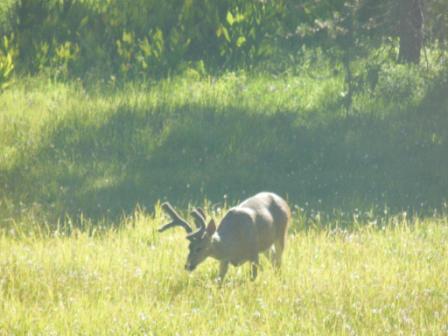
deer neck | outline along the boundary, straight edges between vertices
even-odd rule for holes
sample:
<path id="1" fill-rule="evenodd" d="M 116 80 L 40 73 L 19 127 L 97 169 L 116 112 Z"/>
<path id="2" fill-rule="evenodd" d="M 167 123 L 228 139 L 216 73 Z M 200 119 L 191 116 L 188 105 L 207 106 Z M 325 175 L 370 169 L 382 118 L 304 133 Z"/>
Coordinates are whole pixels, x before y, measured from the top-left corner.
<path id="1" fill-rule="evenodd" d="M 211 257 L 219 260 L 220 258 L 221 260 L 222 250 L 222 244 L 221 239 L 217 232 L 215 232 L 212 237 L 211 240 L 210 251 L 210 255 Z"/>

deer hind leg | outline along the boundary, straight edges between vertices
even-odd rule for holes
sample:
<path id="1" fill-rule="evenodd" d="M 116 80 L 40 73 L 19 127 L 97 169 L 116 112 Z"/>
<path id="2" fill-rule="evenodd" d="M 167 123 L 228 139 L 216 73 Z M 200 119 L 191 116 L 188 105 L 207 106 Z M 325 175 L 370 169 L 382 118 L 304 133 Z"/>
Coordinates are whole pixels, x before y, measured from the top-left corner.
<path id="1" fill-rule="evenodd" d="M 273 264 L 276 257 L 276 249 L 274 245 L 272 245 L 269 249 L 263 252 L 263 253 L 268 260 Z"/>
<path id="2" fill-rule="evenodd" d="M 274 251 L 275 251 L 272 256 L 272 263 L 274 267 L 274 268 L 279 269 L 281 266 L 282 255 L 286 244 L 286 231 L 275 241 L 274 246 Z"/>

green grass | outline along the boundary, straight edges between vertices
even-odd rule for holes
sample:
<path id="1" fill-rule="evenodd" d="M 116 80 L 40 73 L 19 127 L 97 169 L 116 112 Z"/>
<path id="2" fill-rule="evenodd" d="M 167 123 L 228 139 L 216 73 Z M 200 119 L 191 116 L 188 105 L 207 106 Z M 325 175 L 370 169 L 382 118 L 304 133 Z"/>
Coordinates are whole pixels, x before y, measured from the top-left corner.
<path id="1" fill-rule="evenodd" d="M 118 84 L 114 81 L 87 84 L 81 81 L 62 83 L 42 78 L 17 78 L 14 85 L 0 95 L 0 335 L 42 334 L 253 335 L 321 334 L 445 335 L 448 331 L 448 225 L 447 221 L 448 159 L 447 78 L 444 72 L 399 66 L 381 70 L 379 84 L 373 91 L 355 94 L 353 114 L 347 117 L 344 107 L 343 81 L 338 77 L 316 80 L 304 74 L 276 76 L 246 73 L 230 73 L 214 78 L 187 71 L 183 76 L 155 82 Z M 158 201 L 169 200 L 180 209 L 199 203 L 215 213 L 260 190 L 272 190 L 286 197 L 295 213 L 281 275 L 275 274 L 263 258 L 264 268 L 256 282 L 249 282 L 247 268 L 232 269 L 222 288 L 215 283 L 218 265 L 209 260 L 191 275 L 183 271 L 187 244 L 180 231 L 159 235 L 155 229 L 163 222 Z"/>
<path id="2" fill-rule="evenodd" d="M 130 210 L 138 203 L 151 206 L 156 200 L 167 196 L 186 202 L 193 194 L 196 199 L 220 198 L 247 177 L 249 192 L 262 186 L 254 186 L 253 169 L 263 152 L 276 150 L 282 143 L 275 144 L 277 136 L 296 115 L 295 109 L 304 110 L 297 117 L 304 115 L 323 102 L 320 96 L 337 97 L 338 84 L 331 80 L 318 88 L 317 83 L 307 85 L 296 78 L 275 79 L 263 77 L 248 79 L 246 74 L 238 75 L 231 73 L 221 78 L 178 78 L 151 84 L 131 84 L 116 89 L 111 82 L 85 89 L 81 83 L 60 84 L 33 79 L 19 83 L 15 88 L 2 94 L 0 106 L 0 123 L 3 129 L 0 140 L 0 183 L 3 187 L 3 197 L 30 206 L 50 205 L 53 213 L 86 213 L 93 215 L 121 209 Z M 229 173 L 229 159 L 240 166 L 240 172 Z M 258 124 L 261 133 L 253 131 L 253 126 Z"/>
<path id="3" fill-rule="evenodd" d="M 73 229 L 69 236 L 64 230 L 54 231 L 42 229 L 33 233 L 20 231 L 21 224 L 13 231 L 3 230 L 0 239 L 0 335 L 58 335 L 281 335 L 445 335 L 448 331 L 448 222 L 446 217 L 421 220 L 392 217 L 382 226 L 364 223 L 350 230 L 335 228 L 304 228 L 303 218 L 295 214 L 281 274 L 276 274 L 266 259 L 262 259 L 264 268 L 255 282 L 249 281 L 248 266 L 231 269 L 221 288 L 214 280 L 217 275 L 218 263 L 209 259 L 190 275 L 183 270 L 188 244 L 179 230 L 158 234 L 156 229 L 164 220 L 157 206 L 153 215 L 139 211 L 124 219 L 120 228 L 89 226 L 82 230 Z"/>
<path id="4" fill-rule="evenodd" d="M 168 199 L 179 205 L 208 200 L 222 205 L 225 200 L 236 201 L 261 190 L 277 191 L 299 206 L 329 213 L 335 209 L 350 212 L 356 209 L 381 211 L 388 207 L 394 212 L 405 210 L 412 213 L 427 214 L 443 206 L 448 188 L 448 150 L 447 85 L 443 71 L 430 72 L 401 66 L 384 69 L 375 91 L 355 95 L 354 115 L 346 116 L 342 94 L 344 88 L 341 76 L 317 80 L 304 74 L 275 76 L 249 73 L 228 73 L 218 77 L 200 76 L 192 70 L 181 76 L 156 82 L 119 84 L 114 81 L 94 83 L 73 82 L 59 83 L 41 77 L 17 79 L 15 85 L 0 95 L 0 211 L 7 220 L 28 217 L 51 224 L 67 215 L 75 219 L 81 215 L 96 219 L 107 217 L 117 222 L 123 213 L 130 215 L 137 205 L 151 209 L 158 200 Z"/>

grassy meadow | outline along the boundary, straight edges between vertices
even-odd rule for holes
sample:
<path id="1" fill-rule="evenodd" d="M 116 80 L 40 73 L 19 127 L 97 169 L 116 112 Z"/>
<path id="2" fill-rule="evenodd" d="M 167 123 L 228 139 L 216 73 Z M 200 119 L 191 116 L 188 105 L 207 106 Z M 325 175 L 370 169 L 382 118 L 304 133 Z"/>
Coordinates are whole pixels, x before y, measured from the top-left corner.
<path id="1" fill-rule="evenodd" d="M 382 225 L 363 223 L 359 227 L 348 230 L 335 227 L 326 229 L 317 227 L 305 229 L 303 219 L 299 214 L 295 214 L 281 273 L 275 273 L 266 259 L 262 258 L 263 269 L 254 283 L 249 280 L 249 266 L 232 268 L 221 287 L 214 281 L 218 271 L 218 263 L 210 259 L 189 275 L 183 268 L 187 250 L 187 242 L 180 229 L 158 235 L 156 228 L 166 220 L 157 206 L 153 215 L 139 211 L 124 220 L 120 228 L 101 228 L 83 231 L 75 229 L 68 236 L 62 230 L 27 233 L 18 231 L 0 236 L 0 335 L 259 335 L 446 335 L 448 328 L 448 224 L 446 217 L 423 220 L 409 220 L 402 216 L 393 217 Z"/>
<path id="2" fill-rule="evenodd" d="M 0 93 L 0 335 L 414 335 L 444 335 L 448 333 L 448 223 L 446 199 L 448 187 L 447 81 L 442 73 L 397 65 L 383 72 L 375 89 L 355 95 L 351 114 L 345 110 L 343 77 L 295 72 L 276 75 L 229 72 L 216 77 L 203 75 L 191 69 L 178 76 L 157 81 L 118 83 L 113 77 L 100 83 L 77 80 L 58 82 L 43 76 L 18 78 L 8 89 Z M 215 282 L 219 264 L 209 260 L 191 275 L 183 270 L 188 246 L 179 229 L 160 234 L 155 229 L 165 221 L 158 204 L 167 199 L 185 215 L 190 206 L 202 205 L 218 219 L 227 208 L 259 190 L 271 190 L 287 198 L 294 213 L 281 274 L 276 274 L 265 259 L 261 259 L 264 268 L 255 282 L 249 280 L 247 267 L 231 268 L 222 287 Z"/>
<path id="3" fill-rule="evenodd" d="M 118 84 L 115 80 L 93 83 L 80 81 L 56 82 L 42 77 L 21 79 L 0 97 L 0 209 L 6 218 L 37 217 L 50 224 L 67 215 L 74 219 L 81 215 L 96 219 L 106 218 L 118 221 L 123 214 L 131 214 L 137 205 L 151 210 L 158 200 L 169 200 L 180 207 L 206 200 L 223 205 L 228 201 L 235 202 L 261 190 L 276 191 L 307 211 L 351 212 L 355 209 L 379 212 L 386 210 L 426 215 L 443 206 L 448 188 L 448 154 L 447 83 L 443 72 L 396 65 L 384 71 L 375 90 L 356 95 L 350 116 L 344 108 L 343 77 L 330 76 L 322 70 L 322 79 L 315 79 L 305 73 L 274 75 L 230 72 L 217 77 L 205 76 L 191 70 L 180 76 L 153 82 Z"/>
<path id="4" fill-rule="evenodd" d="M 0 336 L 20 335 L 261 335 L 448 335 L 448 34 L 448 0 L 359 1 L 225 0 L 0 0 Z M 200 205 L 217 223 L 226 210 L 260 191 L 274 191 L 290 204 L 292 216 L 281 272 L 276 272 L 262 254 L 258 279 L 250 281 L 249 266 L 231 267 L 222 285 L 217 280 L 219 263 L 209 259 L 190 274 L 184 268 L 189 246 L 181 228 L 159 233 L 157 228 L 168 221 L 160 206 L 168 200 L 187 220 L 192 209 Z"/>

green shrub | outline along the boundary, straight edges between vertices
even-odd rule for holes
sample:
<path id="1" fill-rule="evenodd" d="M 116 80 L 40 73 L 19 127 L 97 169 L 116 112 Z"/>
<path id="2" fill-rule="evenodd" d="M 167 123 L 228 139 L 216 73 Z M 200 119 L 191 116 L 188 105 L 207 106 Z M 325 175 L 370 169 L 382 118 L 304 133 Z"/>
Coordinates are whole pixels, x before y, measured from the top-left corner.
<path id="1" fill-rule="evenodd" d="M 15 57 L 15 52 L 14 48 L 10 44 L 13 39 L 13 36 L 10 37 L 4 36 L 2 40 L 2 44 L 0 48 L 0 92 L 8 87 L 11 83 L 11 76 L 15 67 L 14 63 Z"/>

